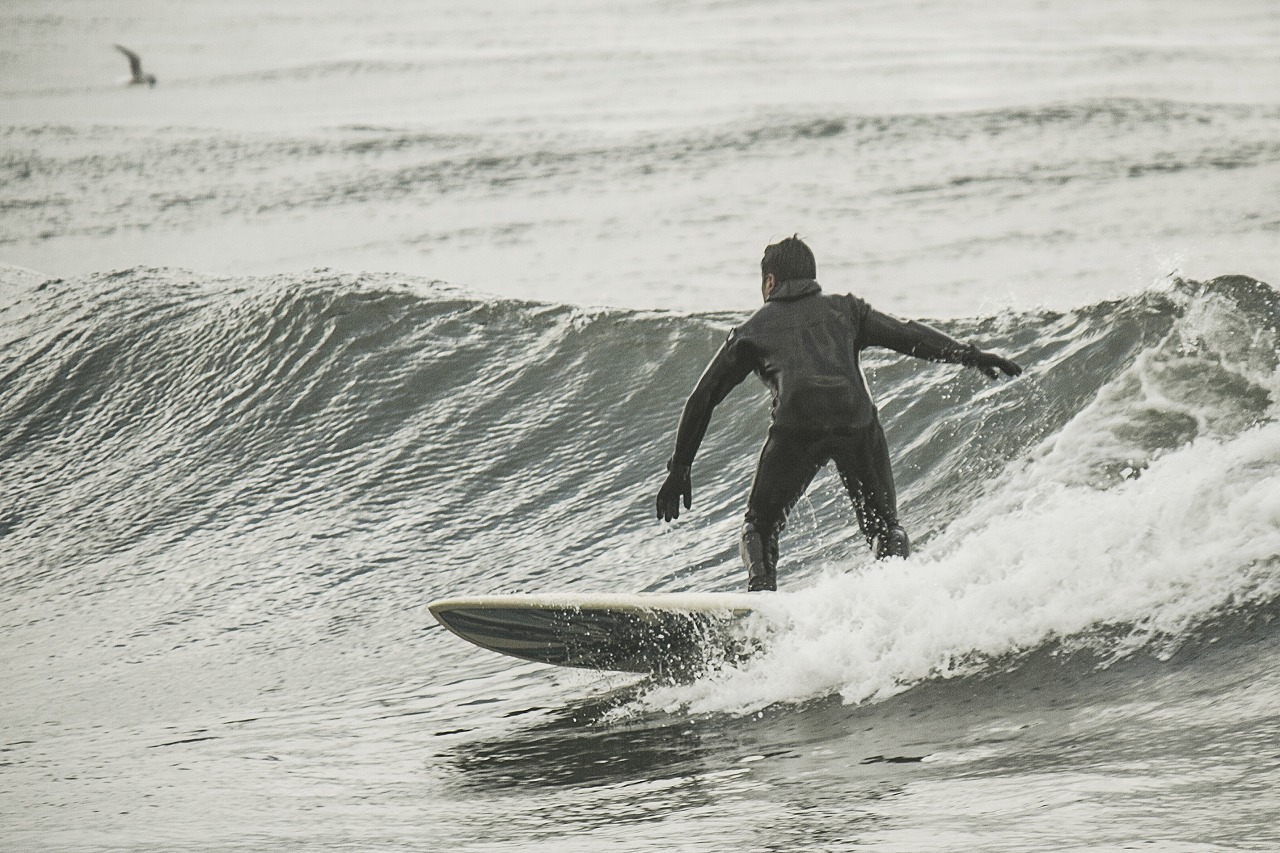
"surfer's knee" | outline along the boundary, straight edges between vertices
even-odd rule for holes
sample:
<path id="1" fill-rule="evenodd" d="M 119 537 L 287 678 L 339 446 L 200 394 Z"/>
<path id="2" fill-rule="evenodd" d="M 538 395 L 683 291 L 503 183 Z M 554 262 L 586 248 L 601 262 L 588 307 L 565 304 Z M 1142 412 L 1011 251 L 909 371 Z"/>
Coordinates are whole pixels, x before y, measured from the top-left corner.
<path id="1" fill-rule="evenodd" d="M 776 591 L 777 531 L 768 532 L 762 529 L 752 520 L 747 520 L 743 527 L 740 542 L 740 556 L 748 572 L 748 591 Z"/>
<path id="2" fill-rule="evenodd" d="M 875 559 L 879 560 L 894 557 L 907 558 L 910 554 L 910 540 L 904 529 L 899 525 L 894 524 L 875 537 Z"/>

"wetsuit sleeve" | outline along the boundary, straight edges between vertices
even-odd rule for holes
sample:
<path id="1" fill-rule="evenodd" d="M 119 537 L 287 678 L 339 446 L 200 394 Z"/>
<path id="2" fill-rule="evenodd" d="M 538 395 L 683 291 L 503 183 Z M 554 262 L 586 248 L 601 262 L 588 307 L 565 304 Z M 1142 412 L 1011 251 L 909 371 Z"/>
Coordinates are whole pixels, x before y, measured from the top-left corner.
<path id="1" fill-rule="evenodd" d="M 953 363 L 971 367 L 975 366 L 979 351 L 973 344 L 963 344 L 940 331 L 918 321 L 903 321 L 866 306 L 863 317 L 861 346 L 877 346 L 884 347 L 915 357 L 932 361 Z"/>
<path id="2" fill-rule="evenodd" d="M 735 330 L 731 332 L 704 372 L 685 404 L 678 429 L 675 450 L 670 462 L 671 466 L 690 466 L 706 433 L 713 409 L 752 371 L 753 362 Z"/>

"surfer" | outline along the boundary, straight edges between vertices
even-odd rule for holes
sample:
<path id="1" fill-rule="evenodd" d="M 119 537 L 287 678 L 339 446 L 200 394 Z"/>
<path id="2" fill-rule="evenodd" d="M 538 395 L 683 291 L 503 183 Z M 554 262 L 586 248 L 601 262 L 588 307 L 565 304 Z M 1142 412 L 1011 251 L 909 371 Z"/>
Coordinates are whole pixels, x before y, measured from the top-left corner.
<path id="1" fill-rule="evenodd" d="M 925 360 L 954 363 L 976 368 L 991 378 L 1020 375 L 1022 367 L 1000 356 L 960 342 L 922 323 L 895 319 L 876 310 L 855 295 L 826 295 L 818 284 L 813 251 L 796 235 L 766 247 L 761 262 L 763 307 L 734 329 L 711 361 L 684 406 L 667 475 L 656 499 L 657 516 L 667 522 L 679 517 L 681 500 L 687 510 L 692 502 L 691 467 L 715 407 L 751 372 L 755 372 L 772 392 L 771 422 L 751 487 L 739 550 L 748 571 L 748 591 L 775 590 L 779 535 L 789 513 L 821 467 L 833 460 L 854 506 L 859 525 L 877 559 L 909 556 L 910 540 L 899 522 L 887 443 L 858 359 L 861 350 L 870 346 L 886 347 Z"/>
<path id="2" fill-rule="evenodd" d="M 130 64 L 131 78 L 128 85 L 147 85 L 153 88 L 156 84 L 157 78 L 152 74 L 143 72 L 139 55 L 126 47 L 117 44 L 113 46 L 128 58 Z"/>

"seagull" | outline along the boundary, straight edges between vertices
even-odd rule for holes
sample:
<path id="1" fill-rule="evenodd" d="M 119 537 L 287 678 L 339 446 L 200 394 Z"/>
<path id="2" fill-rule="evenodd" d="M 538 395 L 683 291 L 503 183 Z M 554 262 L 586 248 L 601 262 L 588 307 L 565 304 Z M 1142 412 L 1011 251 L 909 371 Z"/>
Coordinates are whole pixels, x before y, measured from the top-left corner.
<path id="1" fill-rule="evenodd" d="M 128 85 L 140 85 L 144 84 L 154 87 L 157 81 L 155 75 L 147 73 L 145 75 L 142 70 L 141 59 L 136 53 L 129 49 L 118 44 L 113 46 L 128 58 L 132 76 Z"/>

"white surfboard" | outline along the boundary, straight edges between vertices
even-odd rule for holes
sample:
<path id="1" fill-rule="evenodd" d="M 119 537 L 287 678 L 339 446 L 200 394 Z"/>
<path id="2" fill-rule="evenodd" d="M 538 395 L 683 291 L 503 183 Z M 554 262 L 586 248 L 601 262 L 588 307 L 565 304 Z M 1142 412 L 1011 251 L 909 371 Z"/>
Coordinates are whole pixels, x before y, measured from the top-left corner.
<path id="1" fill-rule="evenodd" d="M 483 648 L 524 659 L 570 667 L 652 673 L 685 671 L 702 666 L 711 655 L 735 654 L 741 650 L 732 628 L 763 603 L 761 593 L 643 593 L 639 594 L 553 594 L 497 595 L 443 599 L 427 605 L 434 617 L 451 632 Z"/>

